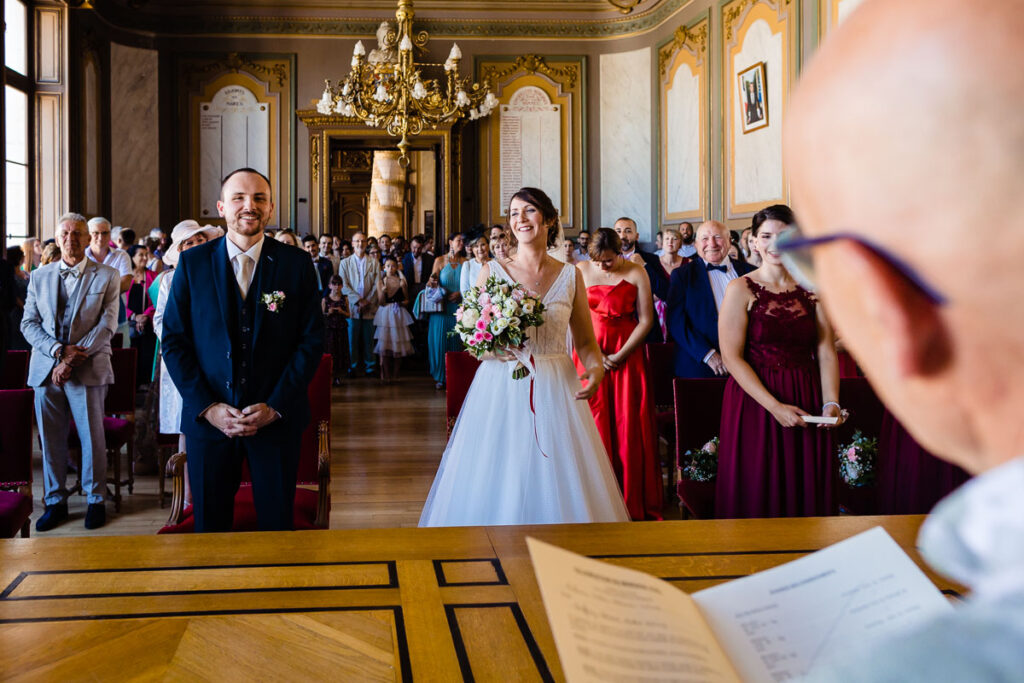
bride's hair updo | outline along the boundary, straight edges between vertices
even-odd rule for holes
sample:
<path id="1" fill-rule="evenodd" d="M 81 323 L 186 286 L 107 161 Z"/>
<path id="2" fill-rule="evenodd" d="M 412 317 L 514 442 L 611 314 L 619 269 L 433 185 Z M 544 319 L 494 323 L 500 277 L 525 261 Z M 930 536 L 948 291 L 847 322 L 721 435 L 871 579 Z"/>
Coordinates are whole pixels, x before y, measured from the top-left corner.
<path id="1" fill-rule="evenodd" d="M 560 223 L 558 213 L 551 200 L 543 190 L 531 187 L 523 187 L 510 197 L 509 208 L 513 200 L 518 199 L 535 207 L 541 212 L 542 224 L 548 224 L 547 239 L 547 248 L 552 248 L 556 246 L 560 232 Z M 509 221 L 507 225 L 507 232 L 513 245 L 518 243 Z"/>

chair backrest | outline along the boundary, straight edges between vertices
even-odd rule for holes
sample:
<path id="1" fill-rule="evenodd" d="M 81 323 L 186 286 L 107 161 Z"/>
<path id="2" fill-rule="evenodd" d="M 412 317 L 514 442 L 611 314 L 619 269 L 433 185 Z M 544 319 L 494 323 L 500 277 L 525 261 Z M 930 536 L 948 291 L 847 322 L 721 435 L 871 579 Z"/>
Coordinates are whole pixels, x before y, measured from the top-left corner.
<path id="1" fill-rule="evenodd" d="M 298 470 L 298 484 L 316 484 L 318 480 L 318 428 L 321 421 L 326 421 L 330 426 L 331 408 L 332 357 L 328 354 L 324 354 L 308 387 L 308 397 L 310 408 L 310 421 L 303 432 Z"/>
<path id="2" fill-rule="evenodd" d="M 840 378 L 845 378 L 864 377 L 863 373 L 851 355 L 845 351 L 838 352 L 838 359 L 840 374 Z"/>
<path id="3" fill-rule="evenodd" d="M 680 456 L 688 450 L 699 448 L 709 440 L 719 435 L 723 399 L 726 382 L 726 378 L 695 379 L 685 378 L 675 378 L 673 382 L 676 423 L 676 459 L 678 464 Z"/>
<path id="4" fill-rule="evenodd" d="M 0 390 L 0 487 L 14 487 L 27 485 L 32 482 L 32 431 L 34 419 L 34 391 L 29 389 Z"/>
<path id="5" fill-rule="evenodd" d="M 450 351 L 445 354 L 447 390 L 446 388 L 446 410 L 447 426 L 449 435 L 459 413 L 480 363 L 470 353 L 463 351 L 454 352 Z"/>
<path id="6" fill-rule="evenodd" d="M 109 386 L 104 408 L 105 414 L 133 414 L 135 410 L 137 359 L 138 350 L 131 348 L 112 348 L 111 362 L 115 380 L 113 385 Z"/>
<path id="7" fill-rule="evenodd" d="M 674 404 L 674 390 L 673 386 L 675 351 L 675 343 L 669 342 L 665 343 L 646 343 L 645 348 L 649 369 L 649 378 L 656 411 L 666 410 Z"/>
<path id="8" fill-rule="evenodd" d="M 845 424 L 837 429 L 837 441 L 844 443 L 850 440 L 854 431 L 859 430 L 866 436 L 876 438 L 880 436 L 885 407 L 865 377 L 846 377 L 840 379 L 839 401 L 850 414 Z"/>
<path id="9" fill-rule="evenodd" d="M 26 388 L 30 352 L 25 350 L 7 350 L 2 375 L 0 375 L 0 390 L 9 390 L 22 389 Z"/>

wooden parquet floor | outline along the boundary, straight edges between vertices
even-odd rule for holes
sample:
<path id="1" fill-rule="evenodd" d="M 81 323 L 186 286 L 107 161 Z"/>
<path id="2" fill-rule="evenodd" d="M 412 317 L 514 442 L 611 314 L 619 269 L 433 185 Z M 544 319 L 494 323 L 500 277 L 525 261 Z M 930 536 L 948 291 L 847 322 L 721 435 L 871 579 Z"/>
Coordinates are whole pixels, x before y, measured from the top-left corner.
<path id="1" fill-rule="evenodd" d="M 345 384 L 332 390 L 332 508 L 330 518 L 330 529 L 415 527 L 443 452 L 446 440 L 445 393 L 434 389 L 433 379 L 412 374 L 399 383 L 385 386 L 372 379 L 347 380 Z M 129 496 L 124 488 L 121 513 L 115 513 L 111 502 L 107 504 L 108 524 L 90 533 L 83 528 L 86 505 L 85 497 L 75 495 L 69 501 L 70 522 L 39 536 L 54 537 L 66 536 L 155 534 L 166 522 L 169 510 L 159 506 L 157 477 L 137 474 L 134 493 Z M 34 522 L 42 512 L 42 466 L 38 451 L 35 455 L 35 475 L 33 491 L 35 501 Z M 679 519 L 679 513 L 674 500 L 667 499 L 664 510 L 665 519 Z M 68 483 L 73 485 L 75 475 L 70 473 Z"/>

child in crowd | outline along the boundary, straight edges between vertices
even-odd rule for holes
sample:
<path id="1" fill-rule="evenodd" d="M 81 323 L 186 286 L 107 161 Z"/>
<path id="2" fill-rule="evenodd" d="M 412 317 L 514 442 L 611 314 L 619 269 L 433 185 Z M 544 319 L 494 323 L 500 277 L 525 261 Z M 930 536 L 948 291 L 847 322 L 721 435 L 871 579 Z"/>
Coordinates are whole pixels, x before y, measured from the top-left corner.
<path id="1" fill-rule="evenodd" d="M 329 280 L 328 289 L 322 300 L 322 310 L 325 317 L 325 350 L 332 356 L 333 372 L 333 386 L 340 386 L 341 378 L 349 366 L 347 323 L 346 319 L 350 317 L 347 297 L 342 294 L 343 281 L 338 275 L 333 275 Z"/>
<path id="2" fill-rule="evenodd" d="M 374 319 L 377 343 L 374 352 L 380 355 L 381 382 L 387 384 L 398 379 L 401 357 L 413 354 L 412 335 L 409 327 L 413 322 L 413 318 L 405 307 L 405 303 L 408 299 L 408 283 L 399 268 L 397 260 L 390 255 L 384 258 L 382 274 L 377 286 L 379 307 Z"/>

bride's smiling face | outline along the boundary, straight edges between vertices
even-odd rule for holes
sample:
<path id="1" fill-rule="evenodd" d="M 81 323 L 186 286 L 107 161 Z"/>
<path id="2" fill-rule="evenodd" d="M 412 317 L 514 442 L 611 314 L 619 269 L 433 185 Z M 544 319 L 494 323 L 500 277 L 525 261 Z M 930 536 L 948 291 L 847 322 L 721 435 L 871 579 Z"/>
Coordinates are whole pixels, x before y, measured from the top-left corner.
<path id="1" fill-rule="evenodd" d="M 539 239 L 547 242 L 547 227 L 544 223 L 541 211 L 535 206 L 521 199 L 515 198 L 511 201 L 509 208 L 509 225 L 519 243 L 529 243 Z"/>

